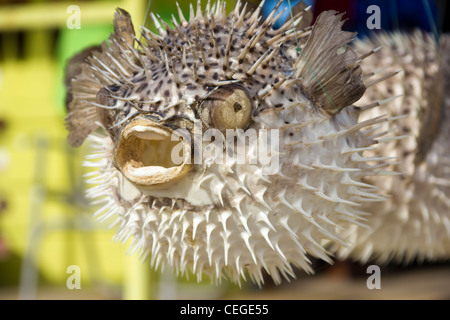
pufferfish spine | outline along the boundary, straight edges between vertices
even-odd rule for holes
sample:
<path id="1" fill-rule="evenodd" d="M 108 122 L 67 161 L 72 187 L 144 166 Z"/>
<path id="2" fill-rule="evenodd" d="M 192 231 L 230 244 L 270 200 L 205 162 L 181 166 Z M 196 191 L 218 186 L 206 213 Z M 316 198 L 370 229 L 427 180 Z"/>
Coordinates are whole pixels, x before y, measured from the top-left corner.
<path id="1" fill-rule="evenodd" d="M 94 152 L 88 165 L 98 168 L 88 182 L 96 184 L 87 195 L 104 204 L 95 214 L 105 220 L 112 217 L 118 227 L 116 240 L 123 241 L 132 238 L 132 250 L 139 251 L 144 259 L 150 256 L 151 265 L 156 268 L 169 264 L 177 274 L 195 273 L 200 282 L 204 273 L 215 283 L 225 276 L 236 283 L 249 278 L 261 286 L 264 269 L 277 283 L 295 276 L 293 266 L 313 273 L 308 255 L 333 263 L 325 247 L 331 243 L 349 244 L 340 231 L 354 225 L 363 224 L 366 214 L 360 209 L 363 203 L 385 200 L 374 185 L 363 182 L 364 177 L 385 174 L 385 157 L 365 157 L 363 153 L 377 148 L 381 140 L 362 131 L 377 124 L 395 120 L 383 115 L 358 122 L 360 108 L 352 106 L 365 92 L 360 62 L 374 50 L 358 55 L 348 46 L 355 34 L 341 31 L 342 15 L 332 11 L 322 13 L 311 28 L 309 9 L 305 8 L 278 30 L 274 30 L 273 25 L 280 15 L 275 14 L 281 1 L 264 22 L 259 17 L 262 4 L 252 14 L 238 3 L 230 15 L 226 15 L 225 2 L 219 1 L 202 11 L 199 0 L 196 13 L 191 5 L 189 22 L 179 9 L 180 22 L 173 19 L 174 29 L 170 27 L 157 16 L 152 14 L 159 36 L 143 27 L 140 39 L 135 36 L 129 15 L 120 8 L 114 17 L 115 31 L 105 43 L 74 58 L 73 62 L 82 61 L 79 65 L 70 69 L 68 116 L 69 142 L 77 147 L 89 136 Z M 181 128 L 192 134 L 197 122 L 201 128 L 238 129 L 236 139 L 245 139 L 250 132 L 275 131 L 280 138 L 268 141 L 268 149 L 275 145 L 280 149 L 269 156 L 277 164 L 269 173 L 261 162 L 250 162 L 257 152 L 257 144 L 249 144 L 243 164 L 232 157 L 220 164 L 215 153 L 200 163 L 193 163 L 188 156 L 176 165 L 170 157 L 170 149 L 174 146 L 169 137 Z M 193 146 L 207 154 L 207 145 Z"/>

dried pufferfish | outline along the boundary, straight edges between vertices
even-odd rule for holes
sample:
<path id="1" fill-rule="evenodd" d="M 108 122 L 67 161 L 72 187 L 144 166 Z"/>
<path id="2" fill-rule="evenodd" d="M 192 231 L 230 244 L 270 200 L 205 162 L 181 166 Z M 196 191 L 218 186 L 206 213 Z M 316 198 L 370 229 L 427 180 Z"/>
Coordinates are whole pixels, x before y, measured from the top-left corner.
<path id="1" fill-rule="evenodd" d="M 196 13 L 192 6 L 189 22 L 180 14 L 180 23 L 173 19 L 174 29 L 153 15 L 159 36 L 142 27 L 142 40 L 136 39 L 129 14 L 119 8 L 114 19 L 115 31 L 106 43 L 77 55 L 72 62 L 83 61 L 69 68 L 68 115 L 69 143 L 78 147 L 89 135 L 95 150 L 92 165 L 99 168 L 89 182 L 99 184 L 88 192 L 89 197 L 100 199 L 104 204 L 97 214 L 103 213 L 103 218 L 115 217 L 119 228 L 116 239 L 124 241 L 132 237 L 134 247 L 156 267 L 168 264 L 181 274 L 192 271 L 200 280 L 203 272 L 217 282 L 224 276 L 238 283 L 247 276 L 259 284 L 263 282 L 262 269 L 266 270 L 276 283 L 293 275 L 292 265 L 312 273 L 308 255 L 332 262 L 325 246 L 336 243 L 345 246 L 351 245 L 341 231 L 360 223 L 366 214 L 360 208 L 367 202 L 383 200 L 376 187 L 363 181 L 366 177 L 386 174 L 384 157 L 364 157 L 364 152 L 378 146 L 380 139 L 363 131 L 377 124 L 396 120 L 385 115 L 358 122 L 361 109 L 351 105 L 363 96 L 365 89 L 360 62 L 375 51 L 358 54 L 348 46 L 355 34 L 341 31 L 341 15 L 331 11 L 322 13 L 311 28 L 309 10 L 303 9 L 294 17 L 295 33 L 290 20 L 277 30 L 271 28 L 280 15 L 274 15 L 281 1 L 265 21 L 260 21 L 261 4 L 253 14 L 238 4 L 234 11 L 227 16 L 224 2 L 218 1 L 203 12 L 199 1 Z M 203 131 L 209 128 L 254 130 L 258 132 L 268 128 L 279 133 L 279 139 L 268 140 L 269 150 L 276 144 L 279 151 L 269 155 L 278 161 L 275 172 L 267 173 L 263 165 L 251 161 L 257 146 L 252 143 L 247 151 L 245 165 L 229 157 L 225 163 L 216 163 L 217 153 L 199 164 L 193 164 L 189 155 L 176 164 L 170 154 L 177 142 L 170 139 L 181 128 L 193 134 L 198 123 Z M 184 143 L 190 145 L 187 137 L 178 136 Z"/>
<path id="2" fill-rule="evenodd" d="M 374 260 L 378 263 L 385 263 L 392 260 L 403 263 L 426 260 L 430 261 L 450 259 L 450 127 L 448 123 L 450 116 L 450 38 L 446 35 L 441 36 L 438 43 L 434 36 L 420 31 L 409 33 L 381 33 L 368 39 L 354 41 L 357 50 L 367 50 L 368 48 L 381 47 L 380 51 L 364 60 L 362 67 L 369 75 L 373 73 L 390 74 L 403 70 L 393 77 L 370 86 L 358 104 L 369 103 L 374 98 L 382 100 L 395 96 L 399 97 L 380 108 L 374 108 L 365 112 L 361 120 L 379 116 L 383 113 L 404 117 L 395 123 L 387 122 L 376 128 L 377 132 L 394 132 L 401 139 L 389 141 L 381 147 L 367 152 L 366 156 L 393 157 L 397 159 L 395 163 L 386 168 L 398 172 L 398 175 L 366 178 L 366 182 L 375 185 L 388 197 L 386 201 L 363 205 L 362 210 L 370 213 L 365 223 L 369 228 L 355 225 L 343 232 L 351 244 L 351 247 L 337 249 L 338 255 L 342 258 L 352 257 L 363 262 Z"/>

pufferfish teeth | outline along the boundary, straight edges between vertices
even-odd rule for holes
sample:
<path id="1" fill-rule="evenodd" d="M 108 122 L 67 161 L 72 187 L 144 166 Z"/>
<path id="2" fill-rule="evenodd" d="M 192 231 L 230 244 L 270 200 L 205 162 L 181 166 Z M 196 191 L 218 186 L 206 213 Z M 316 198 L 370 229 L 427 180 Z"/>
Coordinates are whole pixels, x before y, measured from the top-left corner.
<path id="1" fill-rule="evenodd" d="M 140 117 L 128 124 L 122 131 L 120 142 L 117 149 L 116 158 L 116 162 L 118 167 L 128 180 L 142 186 L 147 186 L 156 185 L 169 182 L 181 177 L 189 170 L 190 166 L 188 163 L 189 157 L 186 153 L 180 163 L 175 163 L 172 158 L 172 151 L 173 147 L 181 142 L 172 140 L 172 135 L 175 134 L 172 130 L 145 118 Z"/>
<path id="2" fill-rule="evenodd" d="M 162 140 L 166 139 L 170 137 L 170 133 L 168 131 L 155 127 L 151 127 L 139 125 L 136 125 L 123 133 L 125 139 L 126 138 L 127 139 L 131 134 L 141 139 L 148 140 Z"/>

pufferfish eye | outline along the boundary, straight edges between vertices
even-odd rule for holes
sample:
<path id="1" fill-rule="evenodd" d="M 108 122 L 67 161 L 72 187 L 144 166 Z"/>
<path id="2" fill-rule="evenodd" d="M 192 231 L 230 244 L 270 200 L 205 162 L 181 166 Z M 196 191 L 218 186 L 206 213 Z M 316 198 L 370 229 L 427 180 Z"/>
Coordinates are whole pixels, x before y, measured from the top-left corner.
<path id="1" fill-rule="evenodd" d="M 204 101 L 201 108 L 205 118 L 208 118 L 210 125 L 220 130 L 231 129 L 245 129 L 251 124 L 252 108 L 252 104 L 246 92 L 241 87 L 224 87 L 218 89 L 210 96 L 208 100 Z"/>

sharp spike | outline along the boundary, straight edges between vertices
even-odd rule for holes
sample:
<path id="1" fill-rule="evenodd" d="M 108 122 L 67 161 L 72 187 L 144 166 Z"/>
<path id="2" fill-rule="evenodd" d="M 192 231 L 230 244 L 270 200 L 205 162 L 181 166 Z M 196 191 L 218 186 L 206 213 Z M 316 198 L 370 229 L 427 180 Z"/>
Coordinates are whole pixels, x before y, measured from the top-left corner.
<path id="1" fill-rule="evenodd" d="M 135 72 L 138 72 L 141 68 L 134 63 L 130 58 L 129 55 L 122 46 L 118 43 L 116 39 L 112 39 L 112 43 L 114 43 L 119 49 L 121 53 L 118 57 L 124 63 L 132 70 Z"/>
<path id="2" fill-rule="evenodd" d="M 368 84 L 364 85 L 368 88 L 379 83 L 392 77 L 402 71 L 403 70 L 398 70 L 394 72 L 392 72 L 380 78 L 368 83 Z"/>
<path id="3" fill-rule="evenodd" d="M 275 43 L 282 40 L 284 42 L 287 36 L 291 34 L 294 34 L 295 37 L 294 30 L 289 30 L 285 32 L 279 34 L 274 37 L 270 38 L 266 43 L 267 46 L 270 46 Z"/>
<path id="4" fill-rule="evenodd" d="M 190 3 L 190 15 L 189 20 L 190 22 L 194 21 L 195 17 L 195 14 L 194 9 L 192 3 Z"/>
<path id="5" fill-rule="evenodd" d="M 157 62 L 159 61 L 155 55 L 153 53 L 148 47 L 149 46 L 145 46 L 133 35 L 134 38 L 136 42 L 141 48 L 142 50 L 146 55 L 152 62 Z"/>
<path id="6" fill-rule="evenodd" d="M 171 16 L 171 20 L 174 25 L 177 30 L 179 26 L 180 26 L 173 13 Z"/>
<path id="7" fill-rule="evenodd" d="M 211 0 L 208 0 L 207 3 L 205 10 L 205 18 L 209 18 L 210 17 L 211 5 Z"/>
<path id="8" fill-rule="evenodd" d="M 223 0 L 221 13 L 222 17 L 222 22 L 224 26 L 226 23 L 227 16 L 226 9 L 226 2 L 224 1 Z"/>
<path id="9" fill-rule="evenodd" d="M 183 52 L 182 61 L 181 59 L 184 68 L 188 68 L 186 54 L 186 49 L 184 46 L 183 51 Z"/>
<path id="10" fill-rule="evenodd" d="M 275 85 L 271 85 L 267 86 L 264 90 L 263 88 L 260 92 L 258 92 L 257 96 L 259 100 L 261 100 L 268 94 L 273 90 L 274 86 Z"/>
<path id="11" fill-rule="evenodd" d="M 346 134 L 350 134 L 360 130 L 361 129 L 365 127 L 381 123 L 387 121 L 386 117 L 389 115 L 385 114 L 380 116 L 366 120 L 356 124 L 349 128 L 346 132 Z"/>
<path id="12" fill-rule="evenodd" d="M 262 63 L 265 59 L 267 55 L 268 56 L 271 49 L 269 49 L 257 60 L 247 72 L 247 76 L 251 76 Z M 273 51 L 276 51 L 276 49 L 273 49 Z"/>
<path id="13" fill-rule="evenodd" d="M 153 21 L 155 26 L 157 29 L 159 33 L 159 35 L 163 37 L 167 35 L 167 33 L 161 25 L 160 22 L 153 12 L 151 12 L 150 15 Z"/>
<path id="14" fill-rule="evenodd" d="M 80 102 L 85 103 L 91 104 L 91 105 L 105 109 L 116 109 L 119 107 L 115 106 L 109 106 L 103 105 L 90 101 L 85 100 L 81 100 Z"/>
<path id="15" fill-rule="evenodd" d="M 113 71 L 104 63 L 99 59 L 98 58 L 97 56 L 93 56 L 93 57 L 96 61 L 98 63 L 112 76 L 116 79 L 119 80 L 121 80 L 120 79 L 117 74 Z M 103 71 L 96 66 L 95 66 L 97 69 L 103 73 L 104 73 Z"/>
<path id="16" fill-rule="evenodd" d="M 217 42 L 216 42 L 214 33 L 213 28 L 212 29 L 210 25 L 210 41 L 212 42 L 215 54 L 215 56 L 218 60 L 220 57 L 220 53 L 218 49 Z"/>
<path id="17" fill-rule="evenodd" d="M 271 25 L 269 26 L 273 26 L 279 19 L 288 9 L 287 7 L 285 8 L 274 17 L 271 20 L 269 24 Z"/>
<path id="18" fill-rule="evenodd" d="M 201 0 L 197 0 L 197 8 L 196 19 L 199 19 L 197 20 L 203 19 L 203 14 L 201 6 Z"/>
<path id="19" fill-rule="evenodd" d="M 246 39 L 247 38 L 251 35 L 254 34 L 254 30 L 255 30 L 259 23 L 262 18 L 263 17 L 259 17 L 256 21 L 252 23 L 252 24 L 246 32 L 245 35 Z"/>
<path id="20" fill-rule="evenodd" d="M 164 54 L 164 59 L 163 59 L 164 61 L 167 73 L 169 74 L 171 73 L 169 65 L 169 62 L 166 52 Z"/>
<path id="21" fill-rule="evenodd" d="M 276 48 L 272 50 L 273 51 L 269 54 L 270 55 L 266 57 L 262 63 L 263 67 L 264 65 L 268 65 L 271 60 L 281 46 L 283 44 L 279 44 Z"/>
<path id="22" fill-rule="evenodd" d="M 235 18 L 239 18 L 239 12 L 241 4 L 241 0 L 237 0 L 233 14 L 234 14 Z"/>
<path id="23" fill-rule="evenodd" d="M 294 23 L 294 27 L 297 27 L 298 23 L 301 21 L 304 14 L 311 9 L 311 6 L 307 7 L 298 13 L 293 17 Z M 292 21 L 293 20 L 289 19 L 283 24 L 284 25 L 277 30 L 277 34 L 287 31 L 287 30 L 292 28 Z"/>
<path id="24" fill-rule="evenodd" d="M 413 134 L 407 134 L 409 135 L 404 135 L 392 137 L 381 138 L 376 140 L 375 139 L 376 143 L 383 143 L 395 141 L 410 137 L 414 137 L 414 135 Z"/>
<path id="25" fill-rule="evenodd" d="M 181 9 L 178 2 L 176 2 L 176 4 L 180 20 L 180 24 L 183 26 L 187 25 L 188 23 L 185 18 Z"/>
<path id="26" fill-rule="evenodd" d="M 121 85 L 120 82 L 113 78 L 109 76 L 107 72 L 103 70 L 99 69 L 99 67 L 91 64 L 90 67 L 96 74 L 96 78 L 101 77 L 99 78 L 104 77 L 115 84 L 120 86 Z M 99 81 L 103 81 L 101 80 L 99 79 Z"/>
<path id="27" fill-rule="evenodd" d="M 196 51 L 194 49 L 189 39 L 187 39 L 188 45 L 191 51 L 195 61 L 198 61 L 199 59 L 199 58 Z"/>
<path id="28" fill-rule="evenodd" d="M 361 78 L 363 81 L 375 75 L 387 70 L 389 68 L 387 67 L 383 68 L 382 68 L 369 73 L 362 76 L 362 78 Z"/>
<path id="29" fill-rule="evenodd" d="M 381 46 L 378 47 L 358 57 L 357 61 L 362 61 L 364 59 L 377 52 L 383 47 Z"/>
<path id="30" fill-rule="evenodd" d="M 151 81 L 151 76 L 150 78 L 149 72 L 147 68 L 147 65 L 142 61 L 141 57 L 131 45 L 127 42 L 124 43 L 129 47 L 130 50 L 137 59 L 141 64 L 142 68 L 144 71 L 147 81 Z"/>
<path id="31" fill-rule="evenodd" d="M 165 29 L 166 33 L 170 33 L 174 35 L 176 35 L 176 31 L 167 24 L 158 13 L 157 15 L 158 21 L 159 21 L 164 29 Z"/>
<path id="32" fill-rule="evenodd" d="M 270 26 L 270 24 L 266 24 L 264 23 L 258 31 L 257 30 L 256 36 L 251 43 L 251 48 L 255 47 L 256 45 L 262 37 L 262 36 L 266 34 L 267 31 Z"/>
<path id="33" fill-rule="evenodd" d="M 260 16 L 260 13 L 265 2 L 265 0 L 262 0 L 257 8 L 249 19 L 252 24 L 258 20 Z"/>
<path id="34" fill-rule="evenodd" d="M 251 47 L 253 41 L 257 36 L 257 34 L 254 34 L 252 38 L 247 42 L 246 46 L 242 50 L 240 54 L 237 58 L 238 62 L 240 61 L 243 62 L 245 58 Z"/>
<path id="35" fill-rule="evenodd" d="M 236 26 L 236 27 L 240 27 L 242 24 L 244 20 L 247 7 L 247 2 L 246 2 L 240 15 L 238 14 L 240 13 L 235 14 L 235 15 L 238 19 Z"/>
<path id="36" fill-rule="evenodd" d="M 172 73 L 174 76 L 175 82 L 180 85 L 181 85 L 185 84 L 180 80 L 176 71 L 175 62 L 173 58 L 172 61 Z"/>
<path id="37" fill-rule="evenodd" d="M 215 20 L 214 15 L 215 14 L 210 14 L 210 19 L 211 21 L 210 26 L 211 30 L 215 30 L 216 28 Z M 212 10 L 213 12 L 213 9 Z"/>
<path id="38" fill-rule="evenodd" d="M 195 42 L 196 46 L 196 49 L 201 53 L 203 65 L 205 70 L 208 70 L 210 67 L 207 62 L 207 61 L 202 45 L 198 45 L 197 38 Z M 195 29 L 197 34 L 198 39 L 199 39 L 203 38 L 196 23 L 193 23 Z"/>
<path id="39" fill-rule="evenodd" d="M 114 128 L 118 126 L 119 126 L 127 121 L 132 117 L 135 115 L 133 113 L 129 113 L 128 116 L 127 116 L 123 119 L 117 123 L 113 125 L 110 127 L 108 128 L 110 129 Z"/>
<path id="40" fill-rule="evenodd" d="M 195 82 L 199 82 L 198 73 L 197 75 L 197 70 L 196 61 L 195 63 L 194 61 L 192 70 L 193 72 L 193 77 Z"/>
<path id="41" fill-rule="evenodd" d="M 267 17 L 263 24 L 263 26 L 266 25 L 267 27 L 271 25 L 274 19 L 274 17 L 277 11 L 283 2 L 283 0 L 279 0 L 278 2 Z M 281 12 L 283 13 L 288 9 L 286 8 Z"/>
<path id="42" fill-rule="evenodd" d="M 106 54 L 111 60 L 117 68 L 117 70 L 124 79 L 125 79 L 131 76 L 131 75 L 128 71 L 123 68 L 122 64 L 121 64 L 108 52 L 106 52 Z"/>
<path id="43" fill-rule="evenodd" d="M 144 27 L 142 27 L 142 31 L 141 33 L 147 42 L 150 47 L 159 48 L 161 40 L 161 38 L 160 37 Z"/>
<path id="44" fill-rule="evenodd" d="M 234 33 L 234 18 L 233 18 L 230 25 L 229 35 L 228 42 L 226 48 L 225 56 L 224 61 L 224 70 L 227 71 L 230 69 L 230 65 L 229 56 L 232 44 Z"/>

